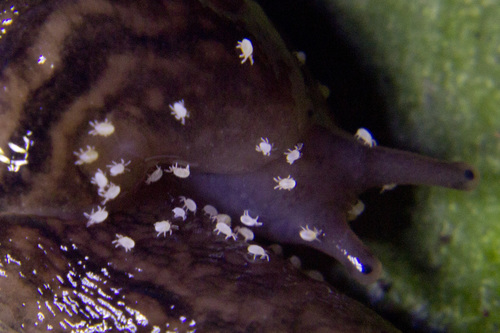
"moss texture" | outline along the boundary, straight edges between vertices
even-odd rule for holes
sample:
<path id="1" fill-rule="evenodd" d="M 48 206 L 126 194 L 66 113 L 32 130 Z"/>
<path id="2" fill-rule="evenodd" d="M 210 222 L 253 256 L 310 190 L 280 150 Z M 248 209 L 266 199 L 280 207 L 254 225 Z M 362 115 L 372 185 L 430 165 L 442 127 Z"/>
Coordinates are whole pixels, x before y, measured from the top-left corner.
<path id="1" fill-rule="evenodd" d="M 363 54 L 371 55 L 363 60 L 378 73 L 381 87 L 385 86 L 393 133 L 398 133 L 397 142 L 429 155 L 454 160 L 464 160 L 478 167 L 482 177 L 479 187 L 470 194 L 435 188 L 418 188 L 412 227 L 403 236 L 408 240 L 406 249 L 374 244 L 393 286 L 387 296 L 413 312 L 415 317 L 427 320 L 436 328 L 448 329 L 454 332 L 497 332 L 500 328 L 500 206 L 500 68 L 500 2 L 473 0 L 466 1 L 436 0 L 403 1 L 389 0 L 372 1 L 360 0 L 324 1 L 329 10 L 342 20 L 341 24 Z"/>

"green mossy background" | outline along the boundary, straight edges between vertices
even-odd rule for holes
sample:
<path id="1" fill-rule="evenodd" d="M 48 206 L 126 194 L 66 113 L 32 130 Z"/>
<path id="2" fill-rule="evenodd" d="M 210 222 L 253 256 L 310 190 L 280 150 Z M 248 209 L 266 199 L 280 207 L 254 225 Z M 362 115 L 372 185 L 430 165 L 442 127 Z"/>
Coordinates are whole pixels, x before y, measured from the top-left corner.
<path id="1" fill-rule="evenodd" d="M 433 327 L 454 332 L 499 332 L 500 325 L 500 182 L 500 1 L 417 0 L 413 1 L 385 0 L 323 0 L 326 6 L 362 54 L 371 56 L 362 58 L 366 65 L 390 78 L 390 88 L 387 83 L 387 77 L 377 77 L 387 99 L 391 131 L 397 134 L 395 141 L 422 153 L 451 160 L 463 160 L 476 166 L 482 175 L 477 189 L 469 193 L 437 188 L 418 188 L 416 194 L 417 206 L 412 214 L 412 226 L 402 237 L 407 240 L 405 249 L 387 244 L 368 244 L 380 257 L 392 286 L 386 297 L 402 305 L 417 317 L 428 321 Z"/>

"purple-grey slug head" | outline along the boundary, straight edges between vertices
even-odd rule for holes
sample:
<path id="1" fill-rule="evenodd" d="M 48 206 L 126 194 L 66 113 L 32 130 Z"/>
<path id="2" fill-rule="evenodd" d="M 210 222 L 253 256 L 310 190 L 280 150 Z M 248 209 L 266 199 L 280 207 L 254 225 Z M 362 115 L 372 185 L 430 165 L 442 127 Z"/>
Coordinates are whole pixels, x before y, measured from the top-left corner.
<path id="1" fill-rule="evenodd" d="M 326 119 L 322 102 L 315 91 L 305 80 L 298 63 L 273 28 L 259 13 L 255 4 L 248 1 L 193 1 L 142 2 L 66 1 L 28 10 L 14 20 L 1 44 L 0 141 L 0 206 L 3 215 L 25 215 L 77 219 L 91 228 L 102 228 L 108 216 L 91 214 L 105 205 L 108 215 L 138 212 L 137 201 L 166 199 L 179 194 L 196 197 L 239 220 L 246 213 L 263 224 L 252 228 L 256 235 L 270 241 L 311 246 L 339 260 L 356 280 L 366 284 L 375 281 L 381 273 L 381 263 L 350 229 L 347 219 L 360 194 L 370 188 L 393 184 L 413 184 L 434 185 L 463 190 L 473 189 L 478 181 L 478 172 L 468 164 L 446 162 L 383 147 L 371 146 L 327 122 L 318 123 L 318 119 Z M 111 168 L 123 160 L 124 171 L 112 177 Z M 106 173 L 107 182 L 98 189 L 98 169 Z M 30 24 L 36 33 L 30 34 L 21 28 Z"/>

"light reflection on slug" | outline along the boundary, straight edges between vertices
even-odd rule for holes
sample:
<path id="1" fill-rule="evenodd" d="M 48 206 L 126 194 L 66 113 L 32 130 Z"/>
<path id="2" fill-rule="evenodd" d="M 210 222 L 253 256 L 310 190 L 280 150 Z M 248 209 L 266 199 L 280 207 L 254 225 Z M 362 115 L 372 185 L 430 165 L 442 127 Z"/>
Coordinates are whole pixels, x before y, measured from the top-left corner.
<path id="1" fill-rule="evenodd" d="M 11 234 L 7 244 L 0 245 L 0 252 L 3 259 L 0 265 L 0 277 L 3 285 L 10 288 L 2 288 L 2 297 L 16 299 L 20 303 L 11 305 L 10 311 L 16 310 L 17 314 L 6 320 L 6 316 L 2 316 L 3 324 L 29 331 L 34 328 L 38 328 L 47 330 L 94 331 L 102 332 L 112 330 L 134 332 L 144 330 L 161 332 L 160 327 L 175 331 L 195 332 L 196 321 L 183 311 L 183 304 L 179 303 L 176 298 L 164 293 L 159 289 L 155 291 L 154 297 L 138 300 L 137 295 L 144 289 L 154 289 L 152 285 L 139 281 L 133 282 L 134 276 L 142 274 L 144 270 L 140 264 L 130 269 L 117 270 L 111 261 L 98 265 L 92 257 L 82 254 L 76 244 L 64 242 L 57 247 L 57 243 L 42 239 L 30 227 L 30 221 L 19 221 L 24 227 Z M 162 316 L 155 309 L 162 309 L 168 319 L 162 322 L 157 319 Z M 15 250 L 22 244 L 23 252 L 14 254 L 5 249 Z M 137 306 L 149 310 L 147 315 L 137 310 Z M 26 317 L 25 322 L 16 322 L 16 317 Z M 28 286 L 34 282 L 39 286 L 35 289 Z M 36 314 L 36 318 L 27 316 L 30 312 Z M 27 236 L 18 237 L 23 234 Z"/>

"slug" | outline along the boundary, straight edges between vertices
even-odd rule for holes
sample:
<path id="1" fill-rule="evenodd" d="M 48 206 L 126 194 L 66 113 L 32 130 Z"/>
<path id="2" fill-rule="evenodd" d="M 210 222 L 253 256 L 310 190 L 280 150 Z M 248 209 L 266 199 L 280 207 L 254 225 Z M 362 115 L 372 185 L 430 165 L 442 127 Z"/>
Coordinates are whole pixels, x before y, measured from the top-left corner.
<path id="1" fill-rule="evenodd" d="M 156 220 L 171 219 L 177 196 L 184 195 L 215 206 L 236 220 L 247 211 L 263 225 L 253 227 L 255 235 L 269 241 L 310 246 L 337 259 L 357 281 L 367 284 L 377 280 L 382 270 L 381 263 L 350 229 L 347 218 L 359 195 L 367 189 L 395 183 L 433 185 L 465 190 L 474 188 L 478 180 L 478 172 L 467 164 L 441 161 L 384 147 L 370 147 L 328 121 L 319 123 L 318 119 L 326 119 L 324 103 L 304 77 L 297 61 L 255 3 L 248 1 L 223 1 L 195 0 L 152 2 L 94 0 L 90 1 L 51 1 L 41 4 L 18 4 L 5 8 L 6 32 L 0 41 L 1 72 L 0 113 L 0 216 L 11 237 L 24 244 L 18 235 L 21 229 L 34 242 L 42 236 L 39 246 L 59 258 L 46 269 L 61 272 L 69 252 L 76 251 L 73 256 L 85 258 L 84 253 L 94 254 L 100 263 L 88 263 L 89 267 L 100 267 L 112 261 L 114 248 L 128 235 L 127 247 L 112 266 L 114 276 L 126 277 L 123 272 L 135 270 L 126 261 L 141 267 L 141 260 L 156 273 L 153 254 L 164 256 L 155 243 L 154 250 L 144 249 L 148 242 L 157 242 L 153 226 Z M 187 244 L 201 244 L 200 235 L 216 237 L 195 217 L 190 228 L 183 230 L 183 224 L 169 230 L 171 236 L 184 235 Z M 181 310 L 166 311 L 172 316 L 190 313 L 198 326 L 210 322 L 196 301 L 185 300 L 174 305 Z M 155 291 L 154 301 L 164 306 L 171 293 L 182 295 L 183 282 L 176 279 L 171 291 L 150 285 Z M 58 254 L 48 236 L 75 246 Z M 227 251 L 216 250 L 235 266 L 249 264 Z M 145 268 L 137 268 L 133 274 L 146 281 Z M 302 230 L 317 230 L 314 238 L 303 238 Z M 208 257 L 199 272 L 211 270 Z M 189 328 L 189 322 L 184 315 L 179 327 Z M 190 270 L 179 258 L 172 258 L 185 269 Z M 162 265 L 170 266 L 169 259 L 161 258 Z M 81 263 L 69 276 L 83 269 Z M 66 322 L 60 325 L 67 329 L 73 327 Z M 37 258 L 35 249 L 26 252 Z M 293 162 L 288 157 L 295 150 Z M 130 286 L 131 293 L 140 293 Z"/>

